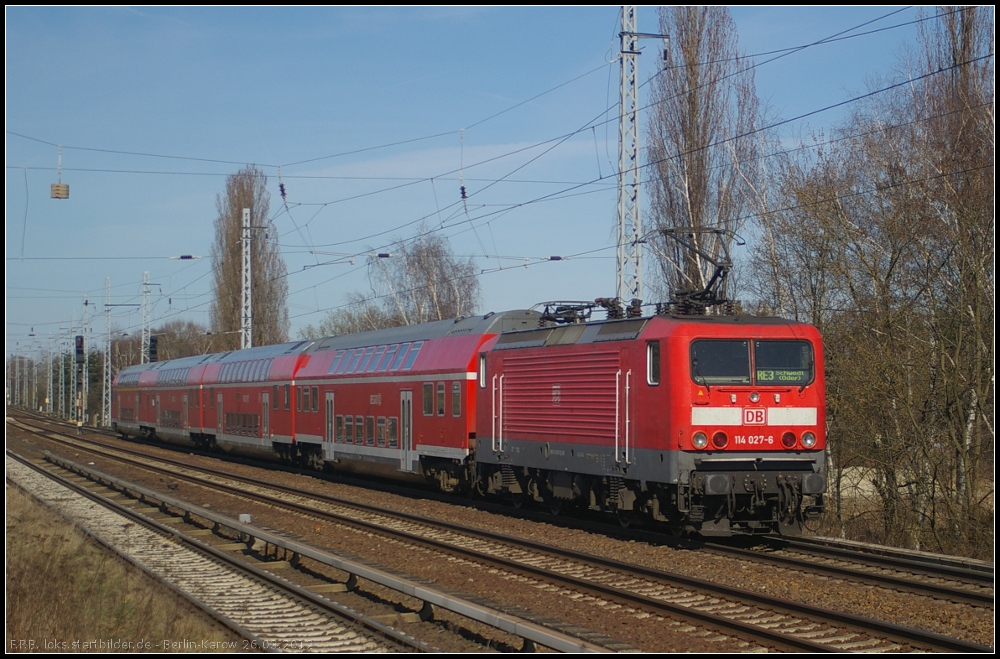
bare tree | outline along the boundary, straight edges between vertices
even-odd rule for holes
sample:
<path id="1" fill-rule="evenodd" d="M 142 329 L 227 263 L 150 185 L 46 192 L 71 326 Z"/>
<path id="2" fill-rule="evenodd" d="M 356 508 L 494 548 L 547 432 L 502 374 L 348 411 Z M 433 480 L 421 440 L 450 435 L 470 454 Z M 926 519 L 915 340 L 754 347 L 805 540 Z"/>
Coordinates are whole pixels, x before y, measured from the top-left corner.
<path id="1" fill-rule="evenodd" d="M 752 69 L 737 51 L 737 31 L 727 8 L 677 6 L 660 8 L 660 32 L 669 36 L 663 71 L 654 78 L 647 154 L 653 172 L 650 178 L 651 224 L 658 229 L 675 227 L 714 228 L 725 232 L 689 234 L 696 247 L 718 260 L 763 193 L 764 179 L 760 159 L 759 108 Z M 658 294 L 664 299 L 672 291 L 704 288 L 714 271 L 705 259 L 656 233 L 651 240 L 658 255 Z"/>
<path id="2" fill-rule="evenodd" d="M 979 7 L 940 9 L 921 31 L 918 55 L 901 72 L 912 82 L 869 97 L 835 135 L 837 140 L 782 169 L 780 208 L 764 215 L 755 261 L 760 305 L 786 309 L 821 326 L 825 336 L 828 372 L 828 429 L 837 472 L 846 467 L 861 473 L 875 490 L 877 508 L 854 508 L 835 520 L 848 535 L 908 546 L 984 555 L 992 553 L 993 483 L 995 354 L 995 241 L 992 13 Z"/>
<path id="3" fill-rule="evenodd" d="M 237 349 L 240 344 L 239 334 L 242 324 L 242 235 L 243 209 L 250 208 L 251 238 L 253 339 L 254 346 L 279 343 L 288 340 L 289 321 L 287 307 L 287 270 L 279 248 L 277 231 L 269 217 L 270 195 L 266 187 L 267 179 L 261 170 L 252 165 L 227 178 L 225 193 L 217 197 L 217 216 L 212 254 L 215 283 L 215 295 L 211 309 L 211 328 L 218 339 L 214 347 L 221 350 Z"/>
<path id="4" fill-rule="evenodd" d="M 300 332 L 300 338 L 308 338 L 399 326 L 453 318 L 474 314 L 480 302 L 480 287 L 473 259 L 463 260 L 456 258 L 447 239 L 436 234 L 422 232 L 416 239 L 396 242 L 388 258 L 372 257 L 369 264 L 374 296 L 380 303 L 360 293 L 350 294 L 348 309 L 331 313 L 317 326 L 309 326 Z"/>

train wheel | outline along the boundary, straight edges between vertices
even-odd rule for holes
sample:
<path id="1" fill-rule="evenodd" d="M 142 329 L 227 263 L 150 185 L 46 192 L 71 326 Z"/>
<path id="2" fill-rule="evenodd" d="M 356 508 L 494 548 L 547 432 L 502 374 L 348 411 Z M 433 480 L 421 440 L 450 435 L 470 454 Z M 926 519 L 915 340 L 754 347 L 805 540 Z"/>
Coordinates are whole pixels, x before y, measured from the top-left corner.
<path id="1" fill-rule="evenodd" d="M 635 519 L 632 511 L 617 510 L 615 514 L 618 521 L 621 527 L 626 529 L 630 527 Z"/>

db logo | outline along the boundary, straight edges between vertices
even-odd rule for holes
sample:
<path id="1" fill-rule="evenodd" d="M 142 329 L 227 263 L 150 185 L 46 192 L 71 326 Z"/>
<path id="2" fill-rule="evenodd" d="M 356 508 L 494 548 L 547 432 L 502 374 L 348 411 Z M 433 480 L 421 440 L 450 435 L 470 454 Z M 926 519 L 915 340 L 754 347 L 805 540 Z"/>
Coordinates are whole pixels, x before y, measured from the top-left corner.
<path id="1" fill-rule="evenodd" d="M 765 425 L 766 421 L 766 410 L 759 408 L 744 408 L 743 413 L 743 425 Z"/>

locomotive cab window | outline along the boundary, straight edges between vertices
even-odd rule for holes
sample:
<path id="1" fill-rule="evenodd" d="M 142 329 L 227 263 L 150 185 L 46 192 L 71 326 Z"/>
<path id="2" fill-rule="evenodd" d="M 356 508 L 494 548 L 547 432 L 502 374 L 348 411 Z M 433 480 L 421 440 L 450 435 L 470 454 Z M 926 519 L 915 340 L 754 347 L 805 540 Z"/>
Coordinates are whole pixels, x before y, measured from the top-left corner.
<path id="1" fill-rule="evenodd" d="M 707 386 L 751 384 L 749 340 L 696 340 L 691 343 L 690 356 L 691 379 L 696 383 Z"/>
<path id="2" fill-rule="evenodd" d="M 650 385 L 658 385 L 660 381 L 660 341 L 651 341 L 647 343 L 647 383 Z"/>
<path id="3" fill-rule="evenodd" d="M 814 362 L 812 345 L 805 341 L 769 341 L 759 340 L 754 342 L 755 382 L 760 385 L 806 385 L 812 382 L 814 377 Z"/>

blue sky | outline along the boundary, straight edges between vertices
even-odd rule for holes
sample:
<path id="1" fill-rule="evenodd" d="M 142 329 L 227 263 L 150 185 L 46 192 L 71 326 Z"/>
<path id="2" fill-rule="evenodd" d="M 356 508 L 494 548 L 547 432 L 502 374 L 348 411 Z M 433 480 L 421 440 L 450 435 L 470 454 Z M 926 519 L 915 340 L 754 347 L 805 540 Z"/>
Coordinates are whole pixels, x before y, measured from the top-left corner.
<path id="1" fill-rule="evenodd" d="M 6 296 L 6 353 L 31 351 L 81 321 L 87 298 L 93 340 L 103 342 L 105 279 L 111 278 L 114 329 L 135 334 L 141 323 L 140 296 L 144 270 L 153 284 L 152 325 L 180 318 L 207 324 L 212 282 L 210 256 L 217 199 L 227 176 L 252 162 L 267 172 L 274 220 L 288 269 L 292 334 L 344 305 L 349 292 L 371 292 L 365 256 L 425 226 L 447 235 L 457 256 L 475 256 L 483 292 L 482 312 L 526 307 L 548 300 L 584 300 L 614 294 L 617 130 L 619 6 L 565 8 L 384 8 L 6 7 Z M 904 49 L 915 45 L 917 9 L 876 7 L 732 8 L 741 47 L 749 55 L 803 46 L 856 27 L 853 38 L 813 47 L 767 62 L 773 55 L 757 56 L 756 87 L 775 119 L 790 119 L 845 101 L 865 89 L 866 81 L 894 76 Z M 782 125 L 780 134 L 789 144 L 806 131 L 826 131 L 842 119 L 849 106 Z M 640 62 L 640 80 L 652 76 L 659 44 L 649 41 Z M 656 8 L 641 7 L 638 31 L 657 32 Z M 51 200 L 50 185 L 60 180 L 70 185 L 70 200 Z M 287 193 L 287 209 L 279 194 L 279 167 Z M 179 255 L 201 255 L 201 260 L 176 260 Z M 552 254 L 572 258 L 542 263 Z M 463 181 L 470 199 L 460 202 Z"/>

